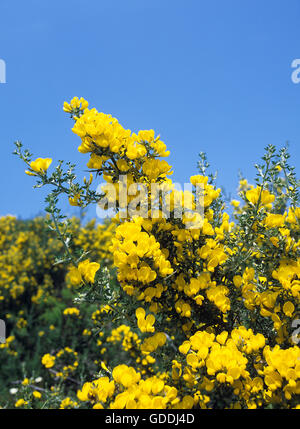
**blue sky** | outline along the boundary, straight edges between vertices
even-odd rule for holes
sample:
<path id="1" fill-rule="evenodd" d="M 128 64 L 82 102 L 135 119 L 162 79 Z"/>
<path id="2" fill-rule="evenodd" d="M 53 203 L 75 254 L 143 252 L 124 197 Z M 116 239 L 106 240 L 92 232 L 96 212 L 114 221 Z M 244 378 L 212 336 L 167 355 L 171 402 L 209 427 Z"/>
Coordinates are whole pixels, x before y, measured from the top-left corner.
<path id="1" fill-rule="evenodd" d="M 18 0 L 0 0 L 0 58 L 6 62 L 6 84 L 0 84 L 1 205 L 0 215 L 11 213 L 25 218 L 33 216 L 42 211 L 45 191 L 31 189 L 35 179 L 25 175 L 22 163 L 12 155 L 14 141 L 18 139 L 38 157 L 52 157 L 55 163 L 61 158 L 77 163 L 79 175 L 85 168 L 88 156 L 77 153 L 79 138 L 71 132 L 72 122 L 62 110 L 62 103 L 76 95 L 84 97 L 99 110 L 117 117 L 123 126 L 132 130 L 153 129 L 160 134 L 171 152 L 169 161 L 174 168 L 174 181 L 184 183 L 197 172 L 196 165 L 199 151 L 206 152 L 213 170 L 218 170 L 218 183 L 234 195 L 237 186 L 239 170 L 252 181 L 255 172 L 253 165 L 262 156 L 264 147 L 270 143 L 280 147 L 289 141 L 293 164 L 299 172 L 300 146 L 300 84 L 294 84 L 291 79 L 291 62 L 300 56 L 300 37 L 299 30 L 300 4 L 298 0 L 185 0 L 109 0 L 66 0 L 62 1 Z"/>

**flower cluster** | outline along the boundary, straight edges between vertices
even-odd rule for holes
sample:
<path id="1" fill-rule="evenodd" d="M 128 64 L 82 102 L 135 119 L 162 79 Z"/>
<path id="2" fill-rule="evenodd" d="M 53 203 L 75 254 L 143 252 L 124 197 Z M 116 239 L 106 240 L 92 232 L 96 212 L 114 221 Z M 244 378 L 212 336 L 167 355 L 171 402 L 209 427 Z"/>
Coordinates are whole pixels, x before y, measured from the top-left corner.
<path id="1" fill-rule="evenodd" d="M 226 204 L 213 175 L 206 172 L 207 164 L 205 156 L 200 154 L 199 173 L 189 177 L 190 190 L 178 191 L 171 179 L 172 168 L 164 158 L 170 154 L 165 145 L 153 130 L 130 131 L 126 129 L 112 116 L 89 108 L 87 100 L 75 98 L 63 108 L 74 120 L 73 132 L 80 138 L 79 153 L 90 155 L 87 163 L 91 176 L 84 186 L 74 183 L 74 177 L 70 175 L 69 188 L 62 189 L 55 175 L 47 177 L 47 161 L 29 162 L 29 155 L 21 155 L 43 185 L 56 184 L 58 190 L 49 197 L 50 211 L 55 219 L 58 194 L 65 192 L 71 205 L 87 205 L 92 201 L 100 201 L 102 196 L 91 193 L 90 187 L 99 175 L 107 182 L 102 188 L 107 202 L 105 209 L 114 201 L 116 212 L 111 226 L 107 226 L 106 232 L 113 235 L 108 250 L 112 255 L 113 263 L 107 265 L 117 272 L 115 281 L 105 280 L 97 252 L 101 253 L 97 241 L 88 243 L 81 254 L 77 254 L 69 246 L 64 234 L 60 234 L 60 239 L 67 251 L 67 285 L 78 287 L 77 305 L 69 304 L 63 311 L 67 323 L 72 323 L 72 316 L 77 314 L 76 323 L 87 321 L 81 336 L 91 351 L 96 343 L 98 354 L 93 360 L 98 369 L 97 378 L 88 373 L 84 385 L 75 393 L 64 392 L 60 407 L 127 408 L 299 408 L 300 382 L 300 354 L 293 321 L 299 321 L 300 283 L 300 231 L 299 184 L 289 163 L 286 147 L 277 153 L 273 146 L 267 147 L 253 186 L 241 177 L 238 193 L 240 200 L 231 201 L 232 214 L 226 213 Z M 60 379 L 60 369 L 56 368 L 59 351 L 44 354 L 43 364 Z M 75 370 L 75 363 L 65 364 L 65 381 Z M 140 212 L 130 212 L 139 193 Z M 84 305 L 96 304 L 87 318 Z M 183 202 L 189 201 L 188 210 L 178 215 Z M 77 244 L 83 248 L 87 241 L 77 234 Z M 200 212 L 197 197 L 201 189 L 202 205 Z M 121 179 L 125 175 L 127 183 L 126 196 Z M 154 185 L 159 185 L 164 194 L 156 194 Z M 23 315 L 19 314 L 19 327 L 24 326 Z M 81 348 L 78 357 L 85 354 L 86 348 Z M 22 293 L 16 284 L 15 294 Z"/>

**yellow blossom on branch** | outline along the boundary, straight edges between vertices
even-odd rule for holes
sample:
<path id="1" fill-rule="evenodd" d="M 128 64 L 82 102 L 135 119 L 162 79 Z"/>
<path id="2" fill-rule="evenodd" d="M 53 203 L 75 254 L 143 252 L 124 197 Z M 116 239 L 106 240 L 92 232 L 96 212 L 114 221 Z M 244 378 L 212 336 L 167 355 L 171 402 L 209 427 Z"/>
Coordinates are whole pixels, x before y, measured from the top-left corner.
<path id="1" fill-rule="evenodd" d="M 52 159 L 50 158 L 37 158 L 36 160 L 31 162 L 30 165 L 31 171 L 25 170 L 26 174 L 31 175 L 35 175 L 35 173 L 33 172 L 44 174 L 48 169 L 52 162 Z"/>

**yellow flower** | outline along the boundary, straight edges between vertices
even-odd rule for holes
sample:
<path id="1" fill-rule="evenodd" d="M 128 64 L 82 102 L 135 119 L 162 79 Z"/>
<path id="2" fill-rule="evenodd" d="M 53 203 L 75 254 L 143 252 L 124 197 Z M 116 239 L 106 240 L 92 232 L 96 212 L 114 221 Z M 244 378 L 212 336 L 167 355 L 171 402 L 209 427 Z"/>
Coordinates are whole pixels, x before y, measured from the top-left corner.
<path id="1" fill-rule="evenodd" d="M 243 280 L 241 276 L 239 275 L 237 275 L 233 277 L 233 282 L 235 286 L 235 287 L 239 288 L 243 284 Z"/>
<path id="2" fill-rule="evenodd" d="M 81 97 L 80 100 L 78 97 L 74 97 L 70 102 L 71 103 L 64 102 L 63 107 L 63 111 L 71 113 L 74 109 L 78 109 L 83 110 L 87 108 L 89 104 L 85 99 Z"/>
<path id="3" fill-rule="evenodd" d="M 276 247 L 278 247 L 278 243 L 279 241 L 278 237 L 272 236 L 274 237 L 270 237 L 270 240 L 272 244 Z"/>
<path id="4" fill-rule="evenodd" d="M 103 157 L 100 156 L 94 153 L 92 153 L 90 159 L 87 164 L 87 167 L 91 169 L 101 169 L 103 161 Z"/>
<path id="5" fill-rule="evenodd" d="M 252 186 L 250 185 L 249 185 L 247 180 L 246 179 L 242 179 L 241 181 L 240 179 L 239 185 L 239 189 L 242 190 L 246 190 L 250 188 Z"/>
<path id="6" fill-rule="evenodd" d="M 49 354 L 45 354 L 42 358 L 42 364 L 47 368 L 52 368 L 54 366 L 55 360 L 55 356 L 53 356 Z"/>
<path id="7" fill-rule="evenodd" d="M 141 307 L 136 310 L 136 315 L 138 322 L 138 326 L 142 333 L 143 332 L 154 332 L 155 330 L 154 326 L 152 325 L 155 323 L 155 319 L 154 315 L 150 314 L 145 317 L 145 310 Z"/>
<path id="8" fill-rule="evenodd" d="M 68 307 L 70 308 L 66 308 L 63 313 L 65 315 L 72 315 L 79 316 L 80 312 L 77 308 L 73 307 Z"/>
<path id="9" fill-rule="evenodd" d="M 120 159 L 117 162 L 117 166 L 120 171 L 124 172 L 128 170 L 130 168 L 128 163 L 124 160 Z"/>
<path id="10" fill-rule="evenodd" d="M 112 373 L 113 379 L 114 377 L 115 382 L 122 384 L 125 387 L 127 387 L 138 382 L 139 381 L 141 377 L 139 373 L 135 371 L 136 370 L 132 367 L 128 367 L 127 365 L 122 364 L 115 367 Z"/>
<path id="11" fill-rule="evenodd" d="M 35 172 L 43 174 L 47 171 L 52 162 L 52 159 L 50 158 L 44 158 L 46 159 L 41 158 L 37 158 L 36 160 L 31 162 L 30 165 L 31 169 Z M 35 174 L 29 171 L 26 171 L 26 174 L 30 175 L 34 175 Z"/>
<path id="12" fill-rule="evenodd" d="M 104 409 L 103 405 L 100 403 L 96 403 L 93 407 L 93 409 Z"/>
<path id="13" fill-rule="evenodd" d="M 264 220 L 265 225 L 270 228 L 279 227 L 283 227 L 285 218 L 283 215 L 277 214 L 268 213 L 266 218 Z"/>
<path id="14" fill-rule="evenodd" d="M 78 405 L 77 402 L 72 401 L 69 397 L 66 397 L 65 399 L 61 401 L 60 408 L 60 409 L 73 408 Z"/>
<path id="15" fill-rule="evenodd" d="M 217 381 L 221 382 L 219 383 L 225 383 L 227 379 L 227 378 L 226 374 L 222 372 L 221 372 L 219 373 L 218 373 L 216 377 Z"/>
<path id="16" fill-rule="evenodd" d="M 216 339 L 219 343 L 223 345 L 223 343 L 224 345 L 228 336 L 228 332 L 227 331 L 223 331 L 221 334 L 217 335 Z"/>
<path id="17" fill-rule="evenodd" d="M 80 195 L 79 193 L 75 195 L 73 196 L 75 197 L 69 197 L 69 204 L 72 206 L 80 206 L 81 204 Z"/>
<path id="18" fill-rule="evenodd" d="M 94 283 L 95 276 L 100 267 L 100 264 L 93 262 L 88 261 L 90 260 L 86 260 L 84 261 L 79 263 L 78 268 L 75 267 L 71 267 L 68 274 L 68 277 L 72 285 L 77 286 L 81 284 L 83 280 L 83 279 L 87 281 L 88 282 Z"/>
<path id="19" fill-rule="evenodd" d="M 77 396 L 80 401 L 87 401 L 91 397 L 92 383 L 87 382 L 86 384 L 85 382 L 82 388 L 82 389 L 77 391 Z"/>
<path id="20" fill-rule="evenodd" d="M 234 208 L 238 208 L 240 204 L 240 201 L 236 200 L 231 200 L 231 204 Z"/>
<path id="21" fill-rule="evenodd" d="M 69 272 L 68 275 L 70 281 L 72 285 L 76 286 L 80 285 L 82 281 L 82 277 L 80 272 L 79 271 L 76 267 L 72 267 Z"/>
<path id="22" fill-rule="evenodd" d="M 15 404 L 15 407 L 20 407 L 24 405 L 26 405 L 29 403 L 23 399 L 19 399 Z"/>
<path id="23" fill-rule="evenodd" d="M 93 283 L 95 278 L 96 272 L 99 270 L 100 266 L 101 265 L 95 262 L 90 262 L 89 260 L 85 260 L 85 261 L 79 263 L 78 268 L 79 273 L 84 277 L 87 282 Z"/>
<path id="24" fill-rule="evenodd" d="M 36 399 L 40 399 L 42 395 L 41 394 L 39 391 L 33 391 L 33 395 Z"/>
<path id="25" fill-rule="evenodd" d="M 163 176 L 163 178 L 166 174 L 170 175 L 171 173 L 171 166 L 164 160 L 152 159 L 148 159 L 143 165 L 143 171 L 144 173 L 149 179 L 151 181 L 158 178 L 158 177 Z"/>
<path id="26" fill-rule="evenodd" d="M 295 308 L 292 302 L 288 301 L 283 305 L 283 311 L 286 316 L 291 317 L 292 317 L 293 313 L 295 309 Z"/>
<path id="27" fill-rule="evenodd" d="M 275 200 L 275 195 L 272 195 L 269 191 L 264 189 L 262 190 L 260 186 L 257 186 L 259 187 L 247 191 L 246 194 L 246 198 L 254 205 L 256 205 L 260 198 L 260 205 L 267 205 L 271 203 Z"/>

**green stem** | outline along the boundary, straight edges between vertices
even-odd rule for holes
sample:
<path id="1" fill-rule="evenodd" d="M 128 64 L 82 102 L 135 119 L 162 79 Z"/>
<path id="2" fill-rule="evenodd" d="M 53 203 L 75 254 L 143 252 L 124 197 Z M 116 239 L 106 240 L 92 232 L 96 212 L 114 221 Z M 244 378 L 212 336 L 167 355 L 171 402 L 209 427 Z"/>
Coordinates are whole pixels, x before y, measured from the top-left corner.
<path id="1" fill-rule="evenodd" d="M 63 244 L 68 255 L 70 259 L 70 260 L 77 269 L 77 265 L 73 257 L 70 252 L 68 247 L 59 229 L 59 227 L 55 216 L 53 212 L 51 214 L 55 227 L 57 233 L 60 239 Z"/>

